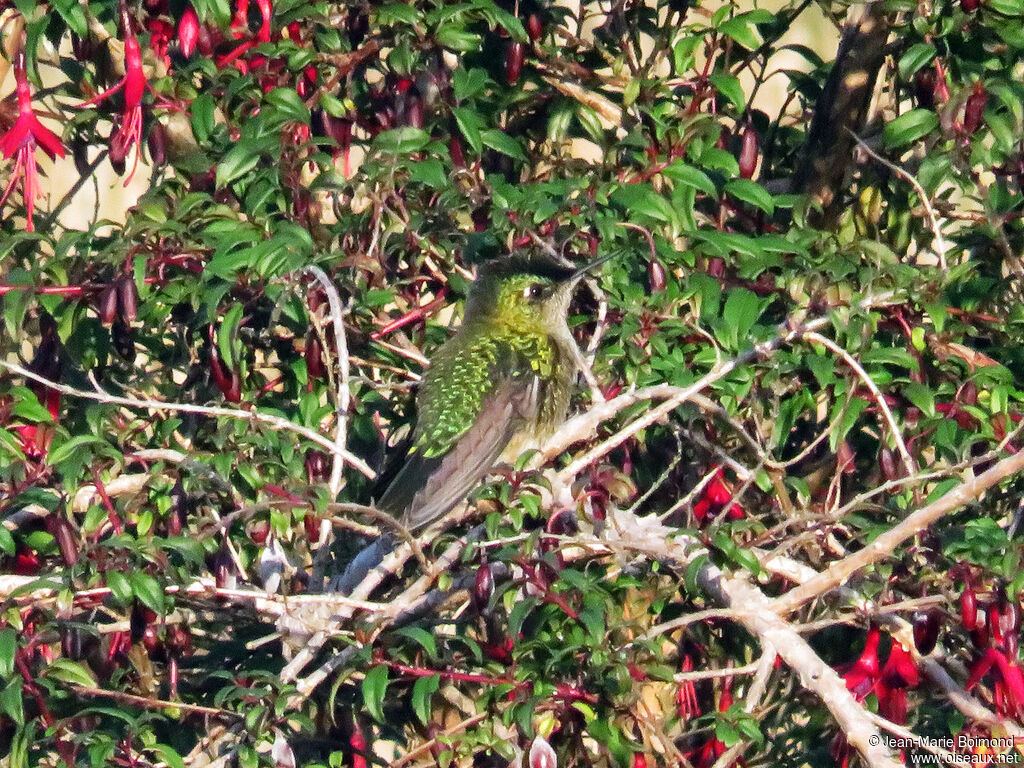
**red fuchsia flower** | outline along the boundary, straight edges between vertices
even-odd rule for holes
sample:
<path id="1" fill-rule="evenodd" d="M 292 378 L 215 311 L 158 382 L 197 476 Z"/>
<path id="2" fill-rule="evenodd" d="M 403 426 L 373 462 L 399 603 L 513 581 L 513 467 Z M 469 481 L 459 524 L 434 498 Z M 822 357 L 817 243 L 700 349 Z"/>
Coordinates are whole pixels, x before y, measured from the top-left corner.
<path id="1" fill-rule="evenodd" d="M 1024 713 L 1024 674 L 1019 663 L 1010 659 L 1004 651 L 990 646 L 971 666 L 969 678 L 965 687 L 969 691 L 987 674 L 991 673 L 993 678 L 993 694 L 996 711 L 1002 716 L 1021 717 Z"/>
<path id="2" fill-rule="evenodd" d="M 878 679 L 880 667 L 878 656 L 878 647 L 880 639 L 880 630 L 873 625 L 869 630 L 866 639 L 864 650 L 861 655 L 842 676 L 848 690 L 856 697 L 858 701 L 862 701 L 873 689 Z"/>
<path id="3" fill-rule="evenodd" d="M 714 476 L 705 488 L 701 498 L 694 507 L 694 515 L 700 525 L 707 520 L 718 516 L 732 499 L 732 492 L 725 480 L 721 467 L 718 467 Z M 742 519 L 745 515 L 741 505 L 736 502 L 728 506 L 727 517 L 732 520 Z"/>
<path id="4" fill-rule="evenodd" d="M 676 698 L 679 714 L 684 720 L 688 720 L 701 714 L 694 681 L 685 679 L 680 685 L 676 693 Z M 696 646 L 687 640 L 680 667 L 680 672 L 692 672 L 695 668 L 695 659 L 699 652 Z"/>
<path id="5" fill-rule="evenodd" d="M 919 680 L 919 673 L 911 655 L 899 642 L 893 640 L 887 661 L 875 686 L 875 690 L 879 703 L 879 713 L 894 723 L 902 724 L 906 722 L 907 708 L 906 688 L 918 686 Z"/>
<path id="6" fill-rule="evenodd" d="M 111 137 L 110 156 L 112 163 L 122 163 L 133 145 L 135 149 L 135 155 L 131 172 L 125 182 L 125 186 L 130 182 L 137 167 L 141 151 L 142 108 L 141 101 L 148 84 L 142 68 L 142 57 L 140 45 L 132 27 L 126 6 L 122 3 L 121 10 L 121 20 L 124 37 L 125 61 L 125 76 L 117 83 L 109 89 L 79 105 L 81 107 L 91 106 L 112 96 L 119 90 L 124 89 L 124 104 L 121 116 L 121 125 Z"/>
<path id="7" fill-rule="evenodd" d="M 0 198 L 1 208 L 20 178 L 24 178 L 23 193 L 26 209 L 26 231 L 31 232 L 35 230 L 33 221 L 35 201 L 39 193 L 38 175 L 35 154 L 36 146 L 40 148 L 52 159 L 65 156 L 65 151 L 59 139 L 38 120 L 32 107 L 31 93 L 27 78 L 24 51 L 17 52 L 14 61 L 18 114 L 15 123 L 0 139 L 0 151 L 6 159 L 15 159 L 15 164 L 7 186 Z"/>
<path id="8" fill-rule="evenodd" d="M 157 57 L 169 68 L 171 64 L 169 53 L 170 42 L 175 33 L 174 27 L 166 20 L 159 18 L 152 18 L 147 20 L 146 25 L 150 33 L 149 44 L 151 49 L 156 57 Z"/>

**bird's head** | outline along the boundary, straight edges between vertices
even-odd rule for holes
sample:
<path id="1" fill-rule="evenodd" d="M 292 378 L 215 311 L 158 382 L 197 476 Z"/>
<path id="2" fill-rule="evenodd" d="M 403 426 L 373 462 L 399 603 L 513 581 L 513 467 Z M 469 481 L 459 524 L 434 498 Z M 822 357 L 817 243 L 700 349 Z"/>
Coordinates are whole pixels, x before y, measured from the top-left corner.
<path id="1" fill-rule="evenodd" d="M 565 262 L 545 256 L 515 254 L 491 260 L 480 266 L 476 280 L 471 286 L 467 300 L 465 322 L 469 323 L 484 320 L 527 330 L 545 330 L 552 333 L 565 325 L 568 309 L 575 287 L 586 274 L 606 261 L 608 257 L 593 261 L 581 268 L 576 268 Z"/>

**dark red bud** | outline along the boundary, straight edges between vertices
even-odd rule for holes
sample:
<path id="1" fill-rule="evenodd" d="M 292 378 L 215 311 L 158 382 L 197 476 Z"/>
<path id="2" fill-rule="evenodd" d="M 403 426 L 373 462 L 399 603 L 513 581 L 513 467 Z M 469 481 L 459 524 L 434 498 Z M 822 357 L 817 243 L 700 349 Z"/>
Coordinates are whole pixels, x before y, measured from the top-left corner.
<path id="1" fill-rule="evenodd" d="M 523 64 L 524 54 L 524 46 L 522 42 L 514 41 L 509 44 L 506 55 L 505 70 L 506 80 L 509 85 L 515 85 L 519 80 Z"/>
<path id="2" fill-rule="evenodd" d="M 987 101 L 987 92 L 983 84 L 979 82 L 975 84 L 974 89 L 966 103 L 964 115 L 963 128 L 966 135 L 973 135 L 981 125 L 983 114 Z"/>
<path id="3" fill-rule="evenodd" d="M 196 12 L 190 3 L 186 8 L 179 22 L 177 32 L 177 37 L 181 52 L 187 58 L 191 57 L 198 45 L 200 34 L 200 23 Z"/>
<path id="4" fill-rule="evenodd" d="M 101 321 L 104 325 L 108 325 L 112 324 L 117 315 L 118 301 L 117 293 L 114 283 L 107 285 L 100 294 L 99 303 L 99 312 Z"/>
<path id="5" fill-rule="evenodd" d="M 930 110 L 935 108 L 935 95 L 936 75 L 935 70 L 929 67 L 918 71 L 914 79 L 914 92 L 919 107 Z"/>
<path id="6" fill-rule="evenodd" d="M 452 136 L 449 141 L 449 151 L 454 166 L 458 168 L 466 168 L 466 163 L 465 158 L 460 140 L 456 137 Z"/>
<path id="7" fill-rule="evenodd" d="M 484 613 L 488 608 L 494 589 L 493 573 L 489 564 L 483 563 L 477 570 L 475 577 L 474 585 L 471 596 L 473 606 L 478 614 Z"/>
<path id="8" fill-rule="evenodd" d="M 970 634 L 974 645 L 976 649 L 983 650 L 989 647 L 990 643 L 990 634 L 988 628 L 983 624 L 971 631 Z"/>
<path id="9" fill-rule="evenodd" d="M 151 159 L 154 165 L 160 166 L 166 164 L 167 156 L 166 152 L 167 144 L 167 131 L 163 124 L 156 120 L 151 127 L 147 139 L 147 145 Z"/>
<path id="10" fill-rule="evenodd" d="M 967 585 L 961 595 L 960 600 L 961 623 L 964 628 L 969 631 L 975 630 L 979 625 L 977 613 L 977 600 L 975 590 L 971 587 Z"/>
<path id="11" fill-rule="evenodd" d="M 881 447 L 879 454 L 879 458 L 883 476 L 890 481 L 897 479 L 899 476 L 894 456 L 891 450 L 885 447 Z"/>
<path id="12" fill-rule="evenodd" d="M 310 543 L 315 544 L 320 540 L 320 519 L 317 515 L 307 512 L 303 520 L 304 531 L 307 539 Z"/>
<path id="13" fill-rule="evenodd" d="M 118 296 L 118 300 L 121 316 L 126 322 L 131 323 L 137 318 L 137 309 L 138 293 L 134 280 L 128 277 L 124 277 L 116 281 Z"/>
<path id="14" fill-rule="evenodd" d="M 313 329 L 307 335 L 304 353 L 304 358 L 306 363 L 308 380 L 311 386 L 313 381 L 322 379 L 326 374 L 326 369 L 324 365 L 323 358 L 322 347 L 318 335 Z"/>
<path id="15" fill-rule="evenodd" d="M 980 0 L 961 0 L 961 7 L 965 12 L 970 13 L 977 11 L 980 6 Z"/>
<path id="16" fill-rule="evenodd" d="M 756 170 L 759 151 L 759 138 L 756 131 L 753 126 L 747 125 L 743 131 L 741 141 L 741 148 L 738 163 L 741 178 L 748 179 L 752 178 Z"/>
<path id="17" fill-rule="evenodd" d="M 127 147 L 121 136 L 120 132 L 112 135 L 110 139 L 110 147 L 108 156 L 111 166 L 117 175 L 123 175 L 126 169 L 126 164 L 125 160 L 127 152 Z"/>
<path id="18" fill-rule="evenodd" d="M 725 275 L 725 266 L 724 259 L 717 257 L 715 257 L 708 260 L 707 272 L 709 276 L 720 279 Z"/>
<path id="19" fill-rule="evenodd" d="M 326 481 L 328 469 L 328 458 L 325 453 L 314 449 L 309 449 L 306 453 L 304 461 L 308 482 L 314 483 Z"/>
<path id="20" fill-rule="evenodd" d="M 231 387 L 231 374 L 226 369 L 222 361 L 215 341 L 210 343 L 209 359 L 211 374 L 215 384 L 222 394 L 226 395 Z"/>
<path id="21" fill-rule="evenodd" d="M 234 586 L 233 571 L 233 563 L 230 551 L 225 542 L 214 555 L 211 564 L 211 570 L 214 575 L 217 589 L 222 589 Z"/>
<path id="22" fill-rule="evenodd" d="M 958 399 L 958 401 L 966 405 L 976 405 L 978 401 L 977 387 L 973 381 L 968 381 L 961 387 Z"/>
<path id="23" fill-rule="evenodd" d="M 666 274 L 665 269 L 661 262 L 657 259 L 651 258 L 648 263 L 648 280 L 651 293 L 658 293 L 664 290 L 666 286 Z"/>
<path id="24" fill-rule="evenodd" d="M 157 654 L 161 649 L 162 643 L 156 628 L 152 626 L 146 626 L 137 640 L 133 637 L 133 642 L 140 642 L 151 657 Z"/>
<path id="25" fill-rule="evenodd" d="M 538 13 L 532 13 L 528 15 L 525 26 L 528 35 L 532 41 L 536 42 L 543 36 L 543 23 Z"/>
<path id="26" fill-rule="evenodd" d="M 913 635 L 916 648 L 923 655 L 928 655 L 934 648 L 937 642 L 940 623 L 939 612 L 934 610 L 915 612 L 913 619 Z"/>

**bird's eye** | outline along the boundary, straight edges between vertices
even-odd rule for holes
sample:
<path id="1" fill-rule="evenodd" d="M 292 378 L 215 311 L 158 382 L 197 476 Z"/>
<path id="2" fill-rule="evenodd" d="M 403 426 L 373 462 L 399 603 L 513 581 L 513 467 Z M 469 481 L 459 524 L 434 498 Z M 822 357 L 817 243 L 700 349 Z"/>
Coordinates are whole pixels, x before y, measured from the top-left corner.
<path id="1" fill-rule="evenodd" d="M 538 299 L 542 297 L 544 292 L 543 286 L 539 284 L 531 284 L 524 289 L 523 294 L 524 298 L 531 299 Z"/>

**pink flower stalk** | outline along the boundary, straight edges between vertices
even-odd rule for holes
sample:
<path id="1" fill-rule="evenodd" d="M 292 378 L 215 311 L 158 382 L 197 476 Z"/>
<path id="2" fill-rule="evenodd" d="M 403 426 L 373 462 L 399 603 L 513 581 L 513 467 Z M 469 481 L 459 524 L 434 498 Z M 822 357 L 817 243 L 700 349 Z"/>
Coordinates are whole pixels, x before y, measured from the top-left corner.
<path id="1" fill-rule="evenodd" d="M 110 157 L 113 163 L 123 162 L 133 144 L 136 150 L 131 172 L 125 182 L 125 187 L 130 182 L 137 167 L 141 151 L 142 108 L 141 102 L 148 84 L 142 68 L 142 57 L 140 45 L 132 27 L 126 6 L 122 5 L 121 12 L 125 54 L 125 76 L 117 83 L 109 89 L 79 105 L 81 107 L 91 106 L 110 97 L 123 88 L 124 104 L 121 116 L 121 125 L 111 137 Z"/>
<path id="2" fill-rule="evenodd" d="M 34 231 L 33 221 L 35 201 L 39 193 L 39 187 L 35 151 L 37 145 L 52 159 L 65 156 L 65 151 L 59 139 L 38 120 L 33 109 L 30 87 L 27 79 L 24 50 L 17 52 L 14 61 L 18 114 L 15 124 L 0 139 L 0 151 L 6 159 L 15 158 L 15 165 L 7 186 L 0 198 L 0 208 L 4 204 L 19 179 L 23 177 L 23 193 L 26 209 L 27 231 Z"/>

